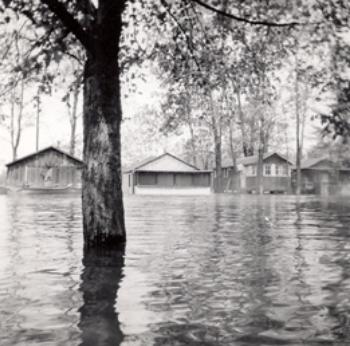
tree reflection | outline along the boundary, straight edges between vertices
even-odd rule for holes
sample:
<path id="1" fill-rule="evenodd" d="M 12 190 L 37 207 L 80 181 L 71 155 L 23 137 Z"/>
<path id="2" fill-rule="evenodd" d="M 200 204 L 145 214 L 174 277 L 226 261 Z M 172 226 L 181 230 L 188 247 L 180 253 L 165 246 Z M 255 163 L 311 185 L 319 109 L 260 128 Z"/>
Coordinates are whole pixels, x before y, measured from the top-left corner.
<path id="1" fill-rule="evenodd" d="M 123 334 L 120 328 L 118 317 L 115 307 L 117 293 L 123 274 L 125 248 L 119 250 L 98 252 L 94 250 L 85 250 L 83 258 L 83 271 L 81 277 L 81 282 L 80 291 L 82 292 L 83 304 L 79 310 L 80 314 L 80 320 L 79 327 L 82 333 L 81 338 L 81 346 L 112 345 L 117 346 L 123 341 Z"/>

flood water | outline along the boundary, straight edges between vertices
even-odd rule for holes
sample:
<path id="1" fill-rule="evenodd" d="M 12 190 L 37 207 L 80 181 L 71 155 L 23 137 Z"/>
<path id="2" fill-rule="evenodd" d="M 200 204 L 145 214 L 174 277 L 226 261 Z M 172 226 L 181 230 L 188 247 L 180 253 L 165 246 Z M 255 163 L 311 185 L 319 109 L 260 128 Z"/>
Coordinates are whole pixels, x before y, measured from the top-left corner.
<path id="1" fill-rule="evenodd" d="M 80 204 L 79 197 L 36 196 L 18 198 L 0 195 L 0 345 L 92 345 L 150 346 L 155 345 L 260 345 L 350 345 L 350 202 L 345 199 L 321 200 L 315 197 L 269 196 L 234 196 L 216 195 L 204 197 L 127 197 L 126 202 L 126 217 L 128 240 L 125 253 L 115 255 L 83 253 Z"/>

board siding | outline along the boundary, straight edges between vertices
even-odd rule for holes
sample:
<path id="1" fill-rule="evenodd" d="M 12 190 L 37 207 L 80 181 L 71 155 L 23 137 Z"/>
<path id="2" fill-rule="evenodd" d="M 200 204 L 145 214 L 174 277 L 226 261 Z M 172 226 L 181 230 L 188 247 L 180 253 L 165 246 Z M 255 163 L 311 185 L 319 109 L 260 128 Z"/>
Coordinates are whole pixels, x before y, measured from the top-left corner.
<path id="1" fill-rule="evenodd" d="M 82 163 L 52 149 L 52 150 L 42 152 L 23 160 L 8 167 L 7 180 L 8 185 L 13 186 L 47 187 L 63 187 L 69 185 L 75 187 L 79 187 L 81 182 L 81 173 Z"/>

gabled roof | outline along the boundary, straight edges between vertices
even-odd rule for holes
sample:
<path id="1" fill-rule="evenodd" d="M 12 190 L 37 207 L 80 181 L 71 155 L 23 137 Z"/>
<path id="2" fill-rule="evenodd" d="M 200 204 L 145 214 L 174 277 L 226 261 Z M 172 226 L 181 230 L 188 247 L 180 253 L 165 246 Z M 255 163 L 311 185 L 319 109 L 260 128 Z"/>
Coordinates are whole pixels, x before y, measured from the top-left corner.
<path id="1" fill-rule="evenodd" d="M 310 168 L 315 165 L 325 160 L 333 162 L 328 156 L 323 156 L 321 157 L 315 158 L 311 158 L 305 159 L 301 161 L 301 167 L 302 169 L 306 169 Z"/>
<path id="2" fill-rule="evenodd" d="M 254 156 L 249 156 L 237 159 L 237 164 L 241 164 L 245 166 L 248 165 L 257 164 L 258 162 L 258 155 L 252 155 Z M 263 160 L 265 160 L 274 155 L 276 155 L 290 164 L 294 164 L 291 161 L 282 155 L 276 152 L 271 152 L 267 153 L 264 153 L 263 156 Z M 232 163 L 230 164 L 223 164 L 223 168 L 231 167 L 233 166 Z"/>
<path id="3" fill-rule="evenodd" d="M 22 157 L 11 162 L 6 164 L 7 167 L 9 167 L 16 164 L 28 159 L 32 159 L 31 158 L 46 152 L 49 151 L 54 151 L 59 153 L 63 155 L 80 164 L 83 164 L 83 161 L 71 155 L 60 149 L 53 146 L 49 146 L 36 152 Z"/>
<path id="4" fill-rule="evenodd" d="M 324 161 L 326 161 L 330 162 L 331 166 L 332 166 L 337 169 L 346 171 L 350 170 L 349 168 L 344 166 L 341 163 L 337 164 L 337 162 L 326 155 L 327 156 L 323 156 L 316 158 L 311 158 L 305 159 L 301 161 L 301 169 L 312 169 L 323 170 L 327 170 L 327 168 L 313 167 L 320 163 Z M 296 169 L 295 165 L 292 169 Z M 331 167 L 330 167 L 331 170 L 333 168 Z"/>
<path id="5" fill-rule="evenodd" d="M 168 156 L 195 170 L 199 171 L 200 169 L 197 167 L 193 165 L 188 163 L 181 159 L 169 153 L 166 152 L 161 155 L 157 156 L 151 156 L 141 161 L 136 162 L 136 163 L 129 166 L 125 169 L 124 168 L 124 172 L 128 172 L 138 170 L 142 170 L 143 167 L 166 156 Z"/>

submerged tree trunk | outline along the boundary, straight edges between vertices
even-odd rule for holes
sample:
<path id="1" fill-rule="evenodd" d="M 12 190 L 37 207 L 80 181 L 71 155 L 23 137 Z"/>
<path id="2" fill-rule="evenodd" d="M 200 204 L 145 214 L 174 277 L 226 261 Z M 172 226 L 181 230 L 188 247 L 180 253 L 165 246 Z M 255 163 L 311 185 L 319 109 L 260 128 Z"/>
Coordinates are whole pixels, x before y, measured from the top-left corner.
<path id="1" fill-rule="evenodd" d="M 264 170 L 263 163 L 264 148 L 263 141 L 263 135 L 262 131 L 263 131 L 260 127 L 260 136 L 258 152 L 257 171 L 257 189 L 259 194 L 263 194 L 263 168 Z"/>
<path id="2" fill-rule="evenodd" d="M 232 127 L 233 121 L 234 120 L 230 119 L 229 126 L 229 138 L 230 150 L 232 162 L 233 168 L 233 170 L 236 170 L 236 154 L 233 142 L 233 132 Z"/>
<path id="3" fill-rule="evenodd" d="M 120 246 L 126 239 L 122 193 L 120 142 L 120 127 L 122 116 L 119 75 L 120 71 L 118 60 L 119 44 L 122 27 L 122 13 L 125 1 L 111 1 L 100 1 L 98 9 L 97 21 L 93 43 L 93 51 L 88 52 L 84 73 L 84 108 L 83 112 L 84 142 L 83 156 L 84 160 L 82 201 L 83 211 L 84 240 L 86 247 L 104 247 L 111 248 Z"/>
<path id="4" fill-rule="evenodd" d="M 257 186 L 258 192 L 259 194 L 263 194 L 264 190 L 263 178 L 264 172 L 263 157 L 265 152 L 265 137 L 264 133 L 265 127 L 265 121 L 264 114 L 262 111 L 260 115 L 259 136 L 259 143 L 258 154 L 257 175 Z"/>
<path id="5" fill-rule="evenodd" d="M 212 95 L 210 92 L 209 103 L 209 107 L 211 114 L 211 121 L 210 125 L 211 125 L 214 142 L 214 146 L 215 168 L 215 184 L 214 189 L 216 193 L 222 192 L 222 184 L 223 186 L 222 179 L 222 138 L 221 119 L 216 116 L 217 114 L 214 104 L 214 100 Z"/>
<path id="6" fill-rule="evenodd" d="M 222 155 L 221 148 L 222 150 L 221 133 L 221 129 L 215 128 L 214 131 L 214 138 L 215 154 L 215 158 L 216 186 L 216 192 L 223 192 L 222 173 Z"/>
<path id="7" fill-rule="evenodd" d="M 295 73 L 296 71 L 295 86 L 295 101 L 296 123 L 296 189 L 295 193 L 298 195 L 302 194 L 301 193 L 301 154 L 300 133 L 300 117 L 299 96 L 299 85 L 298 64 L 298 60 L 296 56 L 296 67 Z"/>

